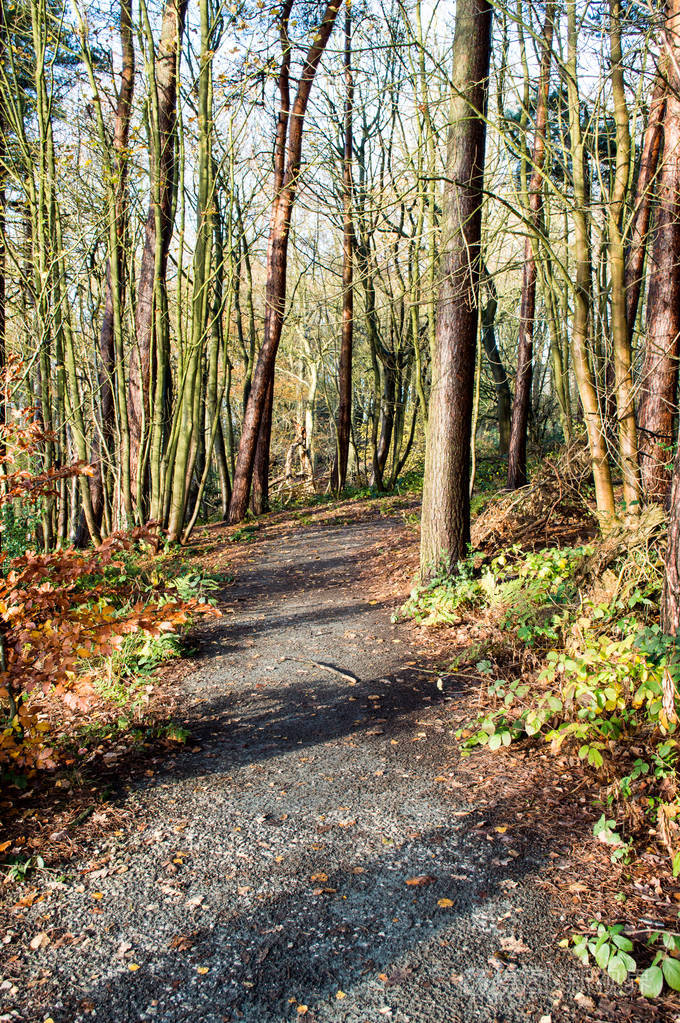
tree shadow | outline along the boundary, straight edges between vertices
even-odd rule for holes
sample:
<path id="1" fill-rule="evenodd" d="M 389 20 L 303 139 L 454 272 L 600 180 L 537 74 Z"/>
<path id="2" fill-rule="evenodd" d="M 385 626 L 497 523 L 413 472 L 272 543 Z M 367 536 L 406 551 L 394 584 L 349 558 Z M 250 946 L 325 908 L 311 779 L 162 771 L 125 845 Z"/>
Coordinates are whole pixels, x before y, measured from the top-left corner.
<path id="1" fill-rule="evenodd" d="M 555 948 L 543 949 L 556 929 L 544 898 L 522 881 L 541 870 L 545 853 L 527 836 L 515 836 L 515 844 L 526 844 L 522 857 L 499 861 L 499 842 L 480 841 L 477 827 L 483 816 L 475 811 L 461 824 L 432 828 L 363 864 L 348 865 L 312 881 L 304 872 L 284 880 L 289 889 L 270 896 L 265 888 L 280 885 L 286 864 L 262 878 L 262 891 L 241 899 L 228 884 L 211 888 L 199 911 L 187 911 L 182 931 L 191 943 L 187 950 L 167 948 L 167 942 L 133 953 L 141 969 L 131 976 L 124 961 L 116 962 L 98 985 L 66 980 L 64 1004 L 52 1013 L 57 1023 L 80 1020 L 79 1007 L 87 1001 L 112 1020 L 156 1019 L 274 1023 L 299 1018 L 298 1005 L 307 1005 L 306 1020 L 368 1020 L 505 1021 L 526 1020 L 528 1006 L 548 1012 L 552 990 L 558 985 L 568 996 L 584 983 L 575 966 Z M 531 952 L 504 954 L 501 939 L 510 935 L 525 941 Z M 413 875 L 431 878 L 419 887 L 405 884 Z M 384 1012 L 392 1006 L 401 1007 L 405 1015 Z M 493 809 L 501 815 L 505 809 L 501 798 Z M 540 792 L 526 791 L 527 798 L 540 798 Z M 177 924 L 182 912 L 171 914 Z M 116 941 L 126 932 L 118 927 Z"/>

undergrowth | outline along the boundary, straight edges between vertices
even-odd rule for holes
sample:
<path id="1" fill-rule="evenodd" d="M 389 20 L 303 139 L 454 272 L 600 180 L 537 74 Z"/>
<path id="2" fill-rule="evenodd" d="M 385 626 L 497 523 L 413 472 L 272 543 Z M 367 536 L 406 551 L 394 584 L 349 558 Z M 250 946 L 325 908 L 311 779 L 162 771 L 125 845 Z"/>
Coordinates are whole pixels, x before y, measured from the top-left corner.
<path id="1" fill-rule="evenodd" d="M 528 551 L 516 546 L 491 559 L 475 551 L 450 574 L 443 574 L 413 593 L 401 613 L 425 625 L 446 626 L 472 619 L 487 622 L 487 642 L 475 649 L 476 668 L 484 682 L 480 713 L 456 732 L 463 755 L 468 756 L 482 746 L 494 751 L 515 743 L 535 744 L 579 761 L 591 779 L 592 802 L 601 812 L 593 834 L 609 848 L 612 860 L 630 863 L 652 837 L 667 857 L 674 878 L 680 874 L 680 695 L 680 643 L 662 633 L 657 619 L 663 576 L 663 513 L 655 508 L 646 510 L 634 525 L 622 524 L 586 545 Z M 619 982 L 638 971 L 628 938 L 598 923 L 591 934 L 576 936 L 574 950 L 585 962 L 590 955 Z M 638 978 L 643 995 L 658 995 L 664 984 L 680 991 L 679 939 L 673 930 L 653 934 L 643 959 L 653 959 Z"/>

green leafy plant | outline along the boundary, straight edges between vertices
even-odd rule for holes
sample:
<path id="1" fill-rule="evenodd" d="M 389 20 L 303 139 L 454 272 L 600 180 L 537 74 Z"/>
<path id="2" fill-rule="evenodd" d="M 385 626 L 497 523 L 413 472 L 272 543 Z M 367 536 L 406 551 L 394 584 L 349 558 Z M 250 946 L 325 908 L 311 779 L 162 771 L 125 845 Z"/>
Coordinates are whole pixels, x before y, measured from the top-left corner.
<path id="1" fill-rule="evenodd" d="M 594 933 L 573 935 L 573 952 L 584 965 L 588 965 L 592 957 L 599 967 L 607 972 L 611 978 L 621 985 L 637 970 L 637 963 L 630 953 L 634 950 L 633 942 L 624 935 L 624 924 L 605 925 L 592 920 L 591 927 Z"/>

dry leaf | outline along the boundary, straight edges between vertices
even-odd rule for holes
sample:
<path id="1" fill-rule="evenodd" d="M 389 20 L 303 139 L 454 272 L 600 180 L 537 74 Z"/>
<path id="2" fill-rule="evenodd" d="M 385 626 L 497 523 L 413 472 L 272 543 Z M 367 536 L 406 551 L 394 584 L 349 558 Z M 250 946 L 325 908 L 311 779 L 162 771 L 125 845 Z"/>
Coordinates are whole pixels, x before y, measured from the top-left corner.
<path id="1" fill-rule="evenodd" d="M 507 937 L 502 937 L 500 942 L 502 950 L 505 952 L 513 954 L 529 953 L 533 950 L 521 939 L 518 939 L 513 936 L 509 936 Z"/>
<path id="2" fill-rule="evenodd" d="M 435 883 L 436 879 L 435 877 L 428 875 L 421 875 L 406 880 L 406 885 L 415 887 L 416 886 L 423 886 Z"/>
<path id="3" fill-rule="evenodd" d="M 451 908 L 454 906 L 454 902 L 449 898 L 440 898 L 436 904 L 441 908 Z"/>
<path id="4" fill-rule="evenodd" d="M 50 944 L 50 939 L 46 932 L 41 932 L 33 937 L 30 942 L 30 948 L 34 951 L 45 947 Z"/>

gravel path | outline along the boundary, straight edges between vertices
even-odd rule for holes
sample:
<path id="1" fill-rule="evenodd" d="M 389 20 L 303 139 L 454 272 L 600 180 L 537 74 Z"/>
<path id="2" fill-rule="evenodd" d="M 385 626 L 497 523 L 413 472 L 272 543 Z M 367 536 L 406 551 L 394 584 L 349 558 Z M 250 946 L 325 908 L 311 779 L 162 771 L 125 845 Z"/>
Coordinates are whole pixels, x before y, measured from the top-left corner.
<path id="1" fill-rule="evenodd" d="M 230 1023 L 277 1023 L 293 1019 L 331 1023 L 455 1023 L 602 1019 L 589 975 L 554 945 L 558 922 L 537 882 L 545 852 L 486 821 L 474 807 L 474 795 L 456 781 L 450 729 L 445 725 L 447 699 L 433 687 L 432 675 L 420 670 L 411 626 L 390 624 L 389 610 L 371 601 L 356 577 L 373 553 L 401 525 L 387 519 L 344 526 L 310 526 L 259 544 L 227 593 L 226 615 L 206 626 L 196 670 L 186 681 L 189 720 L 201 752 L 184 751 L 126 795 L 125 806 L 136 814 L 133 832 L 104 836 L 48 895 L 25 910 L 26 929 L 19 938 L 32 963 L 30 988 L 2 984 L 5 1020 L 45 1020 L 45 1006 L 55 1023 L 89 1020 Z"/>

